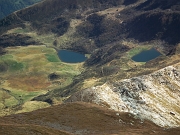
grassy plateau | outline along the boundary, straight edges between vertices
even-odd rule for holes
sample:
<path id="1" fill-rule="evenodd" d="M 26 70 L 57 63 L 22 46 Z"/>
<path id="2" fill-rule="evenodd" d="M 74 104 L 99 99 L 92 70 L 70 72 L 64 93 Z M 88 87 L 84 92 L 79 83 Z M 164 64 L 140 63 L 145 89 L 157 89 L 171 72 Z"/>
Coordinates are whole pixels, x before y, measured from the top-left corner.
<path id="1" fill-rule="evenodd" d="M 40 46 L 36 46 L 18 47 L 8 47 L 5 55 L 0 56 L 0 64 L 2 68 L 0 71 L 0 109 L 1 107 L 0 115 L 4 115 L 5 110 L 9 109 L 12 110 L 7 112 L 10 113 L 14 108 L 16 112 L 17 107 L 29 101 L 33 98 L 41 94 L 44 94 L 49 91 L 56 88 L 62 88 L 68 85 L 72 82 L 73 77 L 80 74 L 80 68 L 82 64 L 69 64 L 61 62 L 57 54 L 56 50 L 52 48 L 48 48 L 44 45 Z M 51 80 L 48 76 L 53 73 L 57 74 L 59 77 L 55 79 Z"/>

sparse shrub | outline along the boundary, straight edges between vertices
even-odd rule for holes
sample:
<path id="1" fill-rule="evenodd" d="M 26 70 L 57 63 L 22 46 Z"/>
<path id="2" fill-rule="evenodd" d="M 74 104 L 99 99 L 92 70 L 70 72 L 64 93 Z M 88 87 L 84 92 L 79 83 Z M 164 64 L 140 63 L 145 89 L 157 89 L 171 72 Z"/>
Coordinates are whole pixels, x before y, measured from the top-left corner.
<path id="1" fill-rule="evenodd" d="M 58 45 L 58 41 L 56 40 L 54 40 L 53 43 L 54 46 L 57 46 Z"/>
<path id="2" fill-rule="evenodd" d="M 4 72 L 7 71 L 8 67 L 8 65 L 3 62 L 0 62 L 0 72 Z"/>
<path id="3" fill-rule="evenodd" d="M 66 32 L 67 32 L 68 29 L 70 25 L 70 22 L 65 19 L 66 18 L 61 17 L 59 18 L 58 18 L 52 21 L 49 27 L 53 27 L 51 29 L 52 32 L 58 34 L 60 36 L 64 34 Z"/>
<path id="4" fill-rule="evenodd" d="M 49 75 L 48 78 L 52 81 L 60 78 L 60 75 L 56 74 L 57 73 L 53 73 Z"/>

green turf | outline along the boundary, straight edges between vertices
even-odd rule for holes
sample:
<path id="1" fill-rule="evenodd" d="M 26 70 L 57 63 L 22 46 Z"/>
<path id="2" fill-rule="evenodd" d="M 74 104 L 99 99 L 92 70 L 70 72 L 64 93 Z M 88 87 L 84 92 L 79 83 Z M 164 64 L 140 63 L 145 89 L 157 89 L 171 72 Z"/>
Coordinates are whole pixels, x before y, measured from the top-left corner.
<path id="1" fill-rule="evenodd" d="M 143 51 L 150 49 L 150 47 L 149 46 L 145 47 L 147 46 L 143 47 L 145 46 L 141 47 L 142 46 L 134 48 L 129 51 L 128 50 L 127 56 L 128 54 L 128 58 L 131 58 L 136 55 Z"/>
<path id="2" fill-rule="evenodd" d="M 28 33 L 30 30 L 27 28 L 22 29 L 24 28 L 18 28 L 20 29 L 16 29 L 15 28 L 14 33 L 23 33 L 21 34 L 25 33 Z"/>
<path id="3" fill-rule="evenodd" d="M 0 57 L 0 61 L 1 65 L 4 64 L 8 66 L 8 70 L 11 71 L 15 71 L 22 70 L 24 67 L 25 66 L 21 63 L 14 60 L 12 55 L 7 55 L 9 54 L 5 55 L 4 55 Z"/>
<path id="4" fill-rule="evenodd" d="M 13 58 L 13 56 L 9 54 L 4 55 L 0 56 L 0 61 L 11 59 Z"/>
<path id="5" fill-rule="evenodd" d="M 60 62 L 59 58 L 58 58 L 57 54 L 45 54 L 46 57 L 49 62 Z"/>
<path id="6" fill-rule="evenodd" d="M 81 73 L 81 64 L 69 64 L 62 62 L 59 58 L 55 49 L 46 47 L 47 46 L 30 46 L 26 47 L 12 48 L 7 48 L 8 52 L 8 53 L 2 56 L 0 56 L 0 62 L 1 82 L 3 82 L 1 87 L 10 91 L 9 95 L 10 97 L 5 98 L 5 104 L 4 101 L 0 101 L 0 105 L 3 107 L 8 105 L 9 109 L 16 105 L 22 105 L 22 104 L 32 100 L 33 98 L 46 93 L 47 91 L 55 89 L 63 88 L 71 84 L 73 81 L 74 76 L 75 76 Z M 53 73 L 57 73 L 60 77 L 56 80 L 52 80 L 54 81 L 48 80 L 48 76 Z"/>
<path id="7" fill-rule="evenodd" d="M 11 97 L 5 100 L 5 106 L 10 107 L 11 107 L 15 106 L 19 104 L 19 102 L 15 97 L 11 96 Z"/>
<path id="8" fill-rule="evenodd" d="M 19 63 L 15 61 L 9 61 L 9 65 L 8 63 L 9 67 L 9 71 L 15 71 L 22 70 L 24 67 L 25 66 L 21 63 Z"/>
<path id="9" fill-rule="evenodd" d="M 24 102 L 22 103 L 29 101 L 33 98 L 39 95 L 40 94 L 42 93 L 40 92 L 34 92 L 20 91 L 13 91 L 11 92 L 12 96 L 13 96 L 17 99 L 22 101 L 20 102 Z"/>

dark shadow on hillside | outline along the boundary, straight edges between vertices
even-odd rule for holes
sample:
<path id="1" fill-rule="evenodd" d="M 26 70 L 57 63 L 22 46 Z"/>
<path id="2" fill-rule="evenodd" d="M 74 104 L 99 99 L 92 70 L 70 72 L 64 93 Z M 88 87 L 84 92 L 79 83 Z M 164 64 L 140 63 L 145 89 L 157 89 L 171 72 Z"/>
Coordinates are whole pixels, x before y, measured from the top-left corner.
<path id="1" fill-rule="evenodd" d="M 158 40 L 160 39 L 170 44 L 172 44 L 174 45 L 180 42 L 180 37 L 179 39 L 180 31 L 180 26 L 179 28 L 180 20 L 180 15 L 179 13 L 175 13 L 157 12 L 147 13 L 140 15 L 129 21 L 127 23 L 125 27 L 129 30 L 127 31 L 128 35 L 128 38 L 133 38 L 141 42 L 153 40 Z"/>
<path id="2" fill-rule="evenodd" d="M 35 41 L 32 37 L 20 34 L 6 34 L 1 36 L 0 37 L 0 46 L 3 47 L 16 46 L 20 46 L 35 45 L 40 45 L 41 43 L 37 41 Z"/>

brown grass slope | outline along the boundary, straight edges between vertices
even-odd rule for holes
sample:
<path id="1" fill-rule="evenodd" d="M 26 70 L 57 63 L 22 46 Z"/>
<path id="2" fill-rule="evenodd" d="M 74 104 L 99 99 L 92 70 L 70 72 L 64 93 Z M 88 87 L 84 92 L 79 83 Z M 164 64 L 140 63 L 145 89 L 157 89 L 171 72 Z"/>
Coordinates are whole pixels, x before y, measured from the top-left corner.
<path id="1" fill-rule="evenodd" d="M 69 133 L 61 132 L 61 130 L 66 131 L 73 134 L 84 135 L 88 134 L 89 135 L 114 135 L 112 134 L 121 135 L 147 135 L 151 134 L 158 135 L 167 135 L 176 134 L 180 133 L 180 129 L 163 129 L 148 121 L 142 121 L 130 114 L 122 113 L 118 113 L 98 106 L 93 104 L 80 102 L 75 102 L 77 103 L 72 103 L 64 104 L 32 112 L 8 116 L 0 118 L 0 134 L 6 133 L 11 134 L 31 134 L 29 133 L 36 134 L 60 134 L 65 135 Z"/>
<path id="2" fill-rule="evenodd" d="M 2 135 L 6 134 L 11 135 L 33 135 L 31 134 L 36 135 L 70 135 L 72 134 L 62 131 L 47 127 L 36 125 L 32 125 L 32 124 L 30 125 L 26 124 L 28 125 L 16 124 L 0 124 L 0 130 L 1 128 L 0 133 Z"/>

